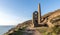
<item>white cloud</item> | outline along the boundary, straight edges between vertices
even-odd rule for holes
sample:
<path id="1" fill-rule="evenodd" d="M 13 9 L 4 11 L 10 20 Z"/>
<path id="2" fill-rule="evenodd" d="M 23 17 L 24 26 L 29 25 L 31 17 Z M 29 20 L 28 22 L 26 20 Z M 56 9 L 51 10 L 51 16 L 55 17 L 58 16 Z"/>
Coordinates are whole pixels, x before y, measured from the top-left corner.
<path id="1" fill-rule="evenodd" d="M 15 18 L 14 19 L 11 15 L 4 13 L 0 12 L 0 25 L 13 25 Z"/>
<path id="2" fill-rule="evenodd" d="M 26 17 L 24 17 L 20 16 L 20 17 L 13 15 L 2 12 L 0 12 L 0 25 L 18 25 L 16 24 L 21 23 L 27 20 L 29 19 Z"/>
<path id="3" fill-rule="evenodd" d="M 19 17 L 19 18 L 15 16 L 8 14 L 1 12 L 0 13 L 0 25 L 15 25 L 19 23 L 19 22 L 23 22 L 20 20 L 18 20 L 22 18 Z"/>
<path id="4" fill-rule="evenodd" d="M 17 25 L 18 23 L 21 23 L 29 19 L 30 18 L 24 17 L 20 15 L 20 16 L 17 16 L 10 13 L 9 12 L 12 12 L 13 10 L 10 10 L 10 9 L 6 10 L 5 8 L 0 8 L 0 25 Z M 8 13 L 7 13 L 8 12 Z"/>

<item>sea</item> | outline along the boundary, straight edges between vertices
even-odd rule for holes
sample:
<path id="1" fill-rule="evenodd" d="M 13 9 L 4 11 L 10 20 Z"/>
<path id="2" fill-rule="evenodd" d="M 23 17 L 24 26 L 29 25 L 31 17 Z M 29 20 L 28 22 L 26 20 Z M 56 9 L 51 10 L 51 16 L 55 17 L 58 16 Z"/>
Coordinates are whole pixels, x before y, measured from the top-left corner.
<path id="1" fill-rule="evenodd" d="M 9 32 L 7 31 L 14 27 L 16 26 L 0 26 L 0 35 L 2 35 L 7 32 Z"/>

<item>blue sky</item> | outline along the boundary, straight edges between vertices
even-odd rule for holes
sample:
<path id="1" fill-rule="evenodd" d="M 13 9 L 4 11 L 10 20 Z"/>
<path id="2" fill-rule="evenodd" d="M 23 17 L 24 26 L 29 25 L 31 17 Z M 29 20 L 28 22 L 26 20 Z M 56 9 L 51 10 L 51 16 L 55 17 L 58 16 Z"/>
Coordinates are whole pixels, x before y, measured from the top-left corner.
<path id="1" fill-rule="evenodd" d="M 32 14 L 35 10 L 36 12 L 38 8 L 38 3 L 42 4 L 41 5 L 41 9 L 42 15 L 43 15 L 49 12 L 53 12 L 55 10 L 60 9 L 60 0 L 0 0 L 0 25 L 18 25 L 16 24 L 21 23 L 28 20 L 32 19 Z"/>

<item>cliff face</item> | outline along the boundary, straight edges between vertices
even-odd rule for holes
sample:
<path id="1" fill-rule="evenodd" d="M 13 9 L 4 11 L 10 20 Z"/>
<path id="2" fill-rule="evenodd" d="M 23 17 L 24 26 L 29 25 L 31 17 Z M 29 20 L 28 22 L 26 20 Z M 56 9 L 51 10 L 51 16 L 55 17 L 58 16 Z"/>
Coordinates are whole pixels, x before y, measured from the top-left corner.
<path id="1" fill-rule="evenodd" d="M 50 13 L 43 15 L 42 18 L 44 19 L 42 20 L 43 22 L 42 22 L 43 24 L 47 24 L 48 26 L 47 27 L 44 27 L 42 26 L 42 27 L 34 27 L 34 24 L 32 23 L 32 20 L 28 20 L 28 21 L 22 23 L 17 25 L 17 26 L 9 30 L 9 31 L 4 34 L 4 35 L 37 35 L 35 33 L 37 33 L 38 35 L 42 35 L 43 34 L 44 35 L 48 33 L 50 33 L 51 34 L 52 31 L 52 34 L 57 34 L 57 33 L 54 33 L 54 30 L 56 30 L 55 32 L 57 31 L 56 29 L 58 29 L 58 34 L 60 30 L 60 9 Z M 52 27 L 54 27 L 53 29 Z M 48 32 L 46 33 L 46 32 Z M 49 27 L 50 27 L 50 28 Z M 38 32 L 38 33 L 37 33 Z M 41 34 L 42 33 L 42 34 Z"/>

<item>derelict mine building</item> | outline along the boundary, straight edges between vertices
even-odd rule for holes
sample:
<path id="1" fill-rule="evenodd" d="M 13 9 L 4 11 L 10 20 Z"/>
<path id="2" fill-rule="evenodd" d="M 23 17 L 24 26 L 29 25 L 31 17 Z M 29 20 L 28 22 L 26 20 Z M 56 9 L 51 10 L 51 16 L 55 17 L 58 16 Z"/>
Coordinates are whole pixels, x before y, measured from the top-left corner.
<path id="1" fill-rule="evenodd" d="M 34 27 L 39 27 L 43 26 L 46 27 L 44 26 L 48 27 L 52 27 L 56 25 L 59 25 L 60 27 L 60 9 L 55 11 L 56 12 L 52 12 L 47 14 L 43 16 L 41 16 L 41 8 L 39 3 L 38 7 L 38 11 L 34 11 L 33 14 L 32 18 L 32 22 L 34 25 Z"/>

